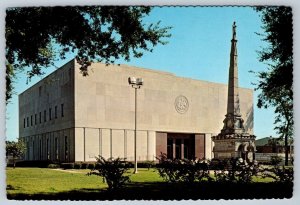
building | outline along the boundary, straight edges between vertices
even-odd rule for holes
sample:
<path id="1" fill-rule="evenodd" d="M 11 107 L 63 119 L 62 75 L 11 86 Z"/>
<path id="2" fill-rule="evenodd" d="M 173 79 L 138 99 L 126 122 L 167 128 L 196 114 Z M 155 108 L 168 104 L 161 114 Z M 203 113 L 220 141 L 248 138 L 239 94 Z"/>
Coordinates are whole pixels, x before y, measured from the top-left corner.
<path id="1" fill-rule="evenodd" d="M 97 63 L 90 64 L 88 77 L 83 75 L 76 60 L 72 60 L 19 95 L 19 136 L 25 140 L 27 147 L 26 160 L 49 160 L 61 162 L 88 161 L 95 161 L 95 156 L 101 155 L 106 158 L 113 157 L 125 158 L 130 161 L 134 161 L 135 91 L 128 83 L 128 77 L 140 77 L 144 78 L 144 84 L 137 92 L 137 161 L 154 160 L 162 153 L 167 153 L 169 158 L 213 158 L 212 147 L 213 147 L 212 136 L 216 135 L 223 126 L 222 122 L 227 108 L 227 85 L 222 84 L 179 77 L 170 73 L 122 65 L 108 65 Z M 238 88 L 240 99 L 239 105 L 244 121 L 245 132 L 253 133 L 253 90 L 244 88 Z"/>
<path id="2" fill-rule="evenodd" d="M 256 154 L 256 160 L 260 162 L 270 162 L 273 156 L 274 157 L 279 157 L 282 159 L 282 163 L 284 163 L 285 155 L 285 151 L 286 147 L 284 145 L 284 140 L 279 138 L 272 138 L 272 135 L 271 137 L 267 137 L 259 139 L 255 141 L 257 151 Z M 293 142 L 289 141 L 288 151 L 289 155 L 288 154 L 289 161 L 293 161 L 294 153 L 294 146 Z"/>

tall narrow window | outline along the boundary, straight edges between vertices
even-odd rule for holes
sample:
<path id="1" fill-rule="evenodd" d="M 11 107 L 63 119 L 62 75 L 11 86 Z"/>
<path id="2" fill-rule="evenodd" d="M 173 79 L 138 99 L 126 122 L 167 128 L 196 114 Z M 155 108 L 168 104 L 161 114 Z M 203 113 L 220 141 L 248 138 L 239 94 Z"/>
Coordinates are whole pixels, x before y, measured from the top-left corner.
<path id="1" fill-rule="evenodd" d="M 52 110 L 53 109 L 49 108 L 49 120 L 52 120 Z"/>
<path id="2" fill-rule="evenodd" d="M 42 86 L 39 86 L 39 97 L 41 97 L 42 91 Z"/>
<path id="3" fill-rule="evenodd" d="M 33 126 L 33 116 L 31 114 L 31 126 Z"/>
<path id="4" fill-rule="evenodd" d="M 57 106 L 55 106 L 55 119 L 57 119 Z"/>
<path id="5" fill-rule="evenodd" d="M 27 117 L 27 127 L 29 127 L 29 117 Z"/>
<path id="6" fill-rule="evenodd" d="M 55 159 L 58 160 L 58 142 L 56 137 L 55 140 Z"/>
<path id="7" fill-rule="evenodd" d="M 32 142 L 32 158 L 34 161 L 35 157 L 35 148 L 34 139 Z"/>
<path id="8" fill-rule="evenodd" d="M 49 138 L 47 138 L 46 144 L 46 148 L 47 160 L 50 160 L 49 145 Z"/>
<path id="9" fill-rule="evenodd" d="M 64 104 L 61 104 L 61 117 L 64 117 Z"/>
<path id="10" fill-rule="evenodd" d="M 39 159 L 42 160 L 42 141 L 40 138 L 39 143 L 39 156 L 40 154 Z"/>
<path id="11" fill-rule="evenodd" d="M 67 162 L 68 158 L 68 138 L 69 137 L 65 136 L 65 159 Z"/>
<path id="12" fill-rule="evenodd" d="M 46 114 L 46 110 L 44 110 L 44 122 L 46 122 L 46 116 L 47 118 Z"/>
<path id="13" fill-rule="evenodd" d="M 39 123 L 43 122 L 42 121 L 42 114 L 43 113 L 39 112 Z"/>
<path id="14" fill-rule="evenodd" d="M 24 117 L 24 129 L 26 125 L 26 121 Z"/>
<path id="15" fill-rule="evenodd" d="M 35 126 L 37 123 L 37 114 L 35 114 Z"/>

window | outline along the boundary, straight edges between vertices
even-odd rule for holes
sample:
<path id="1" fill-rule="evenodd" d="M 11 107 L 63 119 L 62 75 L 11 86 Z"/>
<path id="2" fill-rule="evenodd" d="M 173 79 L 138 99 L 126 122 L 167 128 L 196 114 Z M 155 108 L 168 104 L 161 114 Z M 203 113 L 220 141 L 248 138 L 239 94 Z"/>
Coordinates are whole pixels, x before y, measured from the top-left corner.
<path id="1" fill-rule="evenodd" d="M 58 160 L 58 142 L 56 137 L 55 140 L 55 159 Z"/>
<path id="2" fill-rule="evenodd" d="M 61 117 L 64 117 L 64 104 L 61 104 Z"/>
<path id="3" fill-rule="evenodd" d="M 35 126 L 37 123 L 37 114 L 35 114 Z"/>
<path id="4" fill-rule="evenodd" d="M 52 111 L 50 107 L 49 109 L 49 120 L 53 119 L 52 118 Z"/>
<path id="5" fill-rule="evenodd" d="M 42 86 L 39 86 L 39 97 L 41 97 L 42 91 Z"/>
<path id="6" fill-rule="evenodd" d="M 24 117 L 24 129 L 26 125 L 26 121 Z"/>
<path id="7" fill-rule="evenodd" d="M 44 122 L 46 122 L 46 110 L 44 110 Z"/>
<path id="8" fill-rule="evenodd" d="M 173 159 L 173 140 L 171 139 L 167 139 L 167 158 L 169 159 Z"/>
<path id="9" fill-rule="evenodd" d="M 42 115 L 40 111 L 39 113 L 39 123 L 43 122 L 42 121 Z"/>
<path id="10" fill-rule="evenodd" d="M 68 138 L 69 137 L 65 136 L 65 159 L 67 162 L 68 158 Z"/>
<path id="11" fill-rule="evenodd" d="M 47 138 L 46 144 L 46 148 L 47 160 L 50 160 L 49 145 L 49 138 Z"/>
<path id="12" fill-rule="evenodd" d="M 33 126 L 33 116 L 31 114 L 31 126 Z"/>
<path id="13" fill-rule="evenodd" d="M 27 127 L 29 127 L 29 117 L 27 117 Z"/>
<path id="14" fill-rule="evenodd" d="M 40 138 L 39 143 L 39 156 L 40 154 L 39 159 L 42 160 L 42 141 Z"/>
<path id="15" fill-rule="evenodd" d="M 35 157 L 35 148 L 34 139 L 32 142 L 32 148 L 33 146 L 32 151 L 32 158 L 34 161 Z"/>
<path id="16" fill-rule="evenodd" d="M 57 106 L 55 106 L 55 119 L 57 119 Z"/>

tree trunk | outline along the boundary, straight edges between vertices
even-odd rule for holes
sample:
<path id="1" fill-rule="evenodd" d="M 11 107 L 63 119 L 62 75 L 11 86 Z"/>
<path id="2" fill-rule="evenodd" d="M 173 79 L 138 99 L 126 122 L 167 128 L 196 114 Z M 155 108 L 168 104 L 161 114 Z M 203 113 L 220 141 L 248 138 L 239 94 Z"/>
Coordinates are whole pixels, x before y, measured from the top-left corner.
<path id="1" fill-rule="evenodd" d="M 288 152 L 289 154 L 288 150 L 289 146 L 288 148 L 288 137 L 286 133 L 285 138 L 285 166 L 288 166 Z"/>

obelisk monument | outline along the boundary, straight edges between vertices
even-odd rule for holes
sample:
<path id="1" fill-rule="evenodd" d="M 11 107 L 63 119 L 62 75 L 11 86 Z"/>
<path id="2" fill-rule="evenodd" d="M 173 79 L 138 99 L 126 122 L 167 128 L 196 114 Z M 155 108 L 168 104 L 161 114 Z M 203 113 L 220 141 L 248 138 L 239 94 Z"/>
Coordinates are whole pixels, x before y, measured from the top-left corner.
<path id="1" fill-rule="evenodd" d="M 212 139 L 214 142 L 214 146 L 213 150 L 214 154 L 214 158 L 221 159 L 238 158 L 242 158 L 248 162 L 252 162 L 255 157 L 255 136 L 245 132 L 244 125 L 243 126 L 244 121 L 240 113 L 240 107 L 238 87 L 238 69 L 237 62 L 238 58 L 237 51 L 236 26 L 236 23 L 234 21 L 232 28 L 232 34 L 229 70 L 228 87 L 227 113 L 223 122 L 224 124 L 223 128 L 217 136 L 213 136 Z"/>

